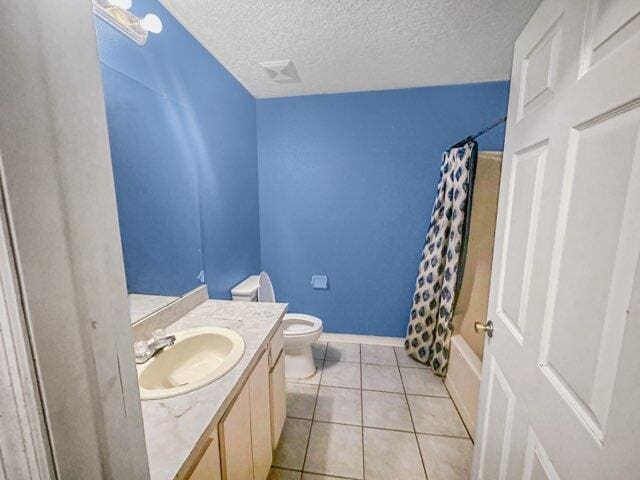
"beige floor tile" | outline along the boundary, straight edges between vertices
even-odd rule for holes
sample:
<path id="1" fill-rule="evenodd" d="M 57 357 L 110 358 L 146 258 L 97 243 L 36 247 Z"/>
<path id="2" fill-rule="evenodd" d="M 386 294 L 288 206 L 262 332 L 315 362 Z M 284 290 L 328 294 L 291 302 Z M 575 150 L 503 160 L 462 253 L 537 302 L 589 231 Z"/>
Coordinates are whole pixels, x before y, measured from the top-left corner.
<path id="1" fill-rule="evenodd" d="M 362 414 L 361 407 L 361 390 L 356 390 L 336 387 L 332 387 L 321 385 L 319 391 L 314 420 L 328 422 L 361 425 L 361 418 Z"/>
<path id="2" fill-rule="evenodd" d="M 341 476 L 358 479 L 363 479 L 363 455 L 361 427 L 335 424 L 314 422 L 312 428 L 305 464 L 305 471 L 327 475 Z"/>
<path id="3" fill-rule="evenodd" d="M 404 394 L 397 393 L 379 392 L 362 390 L 363 412 L 363 418 L 364 426 L 393 429 L 398 430 L 413 431 L 413 427 L 407 403 Z"/>
<path id="4" fill-rule="evenodd" d="M 468 439 L 432 436 L 419 434 L 418 439 L 419 445 L 423 456 L 429 480 L 468 480 L 470 476 L 473 451 L 473 443 Z"/>
<path id="5" fill-rule="evenodd" d="M 300 480 L 302 473 L 299 471 L 287 470 L 276 468 L 271 468 L 269 475 L 267 480 Z"/>
<path id="6" fill-rule="evenodd" d="M 360 363 L 340 362 L 336 362 L 326 360 L 324 365 L 321 383 L 323 385 L 352 388 L 360 388 Z"/>
<path id="7" fill-rule="evenodd" d="M 287 416 L 308 419 L 312 419 L 318 389 L 317 385 L 288 382 L 286 384 L 286 398 Z"/>
<path id="8" fill-rule="evenodd" d="M 312 421 L 299 419 L 287 418 L 284 427 L 278 446 L 274 452 L 273 465 L 277 467 L 283 467 L 293 469 L 302 470 L 307 442 Z"/>
<path id="9" fill-rule="evenodd" d="M 412 433 L 364 428 L 364 451 L 365 479 L 370 480 L 426 480 L 422 461 L 416 440 L 416 436 Z"/>
<path id="10" fill-rule="evenodd" d="M 312 353 L 314 358 L 317 359 L 324 359 L 326 354 L 327 342 L 315 342 L 312 346 Z"/>
<path id="11" fill-rule="evenodd" d="M 405 390 L 407 394 L 424 395 L 432 396 L 449 397 L 448 393 L 441 378 L 435 375 L 431 370 L 427 370 L 401 367 L 400 370 Z"/>
<path id="12" fill-rule="evenodd" d="M 401 366 L 427 369 L 428 366 L 412 358 L 407 354 L 406 350 L 402 347 L 394 347 L 395 352 L 398 365 Z"/>
<path id="13" fill-rule="evenodd" d="M 361 363 L 367 363 L 383 365 L 397 365 L 396 359 L 393 347 L 385 346 L 361 344 Z"/>
<path id="14" fill-rule="evenodd" d="M 421 433 L 467 437 L 467 433 L 463 424 L 456 410 L 452 401 L 448 398 L 443 398 L 416 396 L 408 395 L 407 397 L 416 432 Z"/>
<path id="15" fill-rule="evenodd" d="M 320 359 L 313 359 L 317 369 L 316 373 L 312 376 L 307 378 L 301 379 L 294 379 L 288 378 L 287 380 L 288 382 L 308 384 L 317 385 L 320 383 L 320 380 L 323 369 L 324 360 Z"/>
<path id="16" fill-rule="evenodd" d="M 362 388 L 365 389 L 402 393 L 403 389 L 399 371 L 397 367 L 393 366 L 387 366 L 367 364 L 362 364 Z"/>
<path id="17" fill-rule="evenodd" d="M 325 358 L 326 360 L 346 362 L 360 362 L 360 344 L 352 343 L 328 342 Z"/>

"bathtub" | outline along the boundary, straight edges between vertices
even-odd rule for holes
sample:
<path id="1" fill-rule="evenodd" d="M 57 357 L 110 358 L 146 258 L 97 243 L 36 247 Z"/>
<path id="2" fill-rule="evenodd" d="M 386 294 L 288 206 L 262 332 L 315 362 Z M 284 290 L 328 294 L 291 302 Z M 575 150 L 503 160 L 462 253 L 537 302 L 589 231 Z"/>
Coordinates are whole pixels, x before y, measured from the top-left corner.
<path id="1" fill-rule="evenodd" d="M 459 333 L 452 336 L 448 372 L 445 380 L 445 384 L 472 438 L 475 439 L 476 419 L 481 378 L 481 361 L 464 339 Z"/>

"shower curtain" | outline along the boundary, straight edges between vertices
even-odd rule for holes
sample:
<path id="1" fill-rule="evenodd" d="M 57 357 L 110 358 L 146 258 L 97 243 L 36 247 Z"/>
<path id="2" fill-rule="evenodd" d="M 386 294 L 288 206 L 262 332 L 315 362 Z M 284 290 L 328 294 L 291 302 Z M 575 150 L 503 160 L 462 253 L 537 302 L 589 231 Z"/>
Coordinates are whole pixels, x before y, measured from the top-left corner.
<path id="1" fill-rule="evenodd" d="M 436 375 L 445 376 L 448 366 L 455 302 L 462 280 L 471 209 L 473 186 L 477 161 L 477 143 L 472 141 L 461 147 L 454 147 L 443 155 L 437 192 L 420 264 L 405 343 L 405 347 L 411 357 L 431 366 Z"/>

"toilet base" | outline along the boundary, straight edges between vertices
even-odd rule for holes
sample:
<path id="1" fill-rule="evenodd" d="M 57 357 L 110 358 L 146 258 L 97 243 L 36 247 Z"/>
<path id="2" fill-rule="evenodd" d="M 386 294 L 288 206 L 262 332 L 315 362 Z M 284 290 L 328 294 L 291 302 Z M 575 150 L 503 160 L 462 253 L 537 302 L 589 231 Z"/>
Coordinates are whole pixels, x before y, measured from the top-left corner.
<path id="1" fill-rule="evenodd" d="M 293 348 L 285 346 L 285 378 L 300 379 L 307 378 L 313 376 L 316 372 L 316 368 L 312 353 L 313 352 L 310 344 L 304 347 Z"/>

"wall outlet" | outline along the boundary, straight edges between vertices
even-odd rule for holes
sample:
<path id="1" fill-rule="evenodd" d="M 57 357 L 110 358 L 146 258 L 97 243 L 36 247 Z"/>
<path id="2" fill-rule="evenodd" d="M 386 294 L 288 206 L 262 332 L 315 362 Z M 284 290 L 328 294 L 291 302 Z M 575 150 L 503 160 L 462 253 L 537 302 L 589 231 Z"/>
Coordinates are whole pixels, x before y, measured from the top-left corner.
<path id="1" fill-rule="evenodd" d="M 311 287 L 314 289 L 328 289 L 328 277 L 324 275 L 313 275 L 311 279 Z"/>

